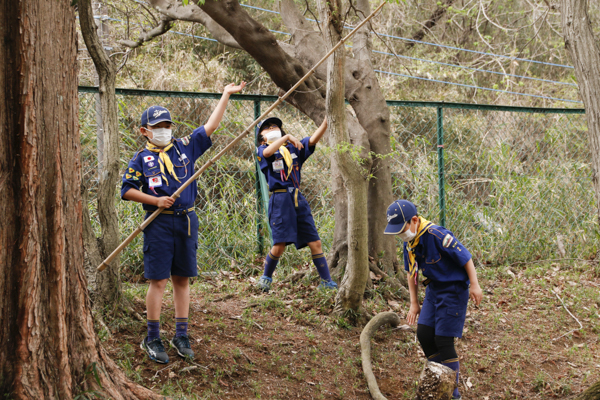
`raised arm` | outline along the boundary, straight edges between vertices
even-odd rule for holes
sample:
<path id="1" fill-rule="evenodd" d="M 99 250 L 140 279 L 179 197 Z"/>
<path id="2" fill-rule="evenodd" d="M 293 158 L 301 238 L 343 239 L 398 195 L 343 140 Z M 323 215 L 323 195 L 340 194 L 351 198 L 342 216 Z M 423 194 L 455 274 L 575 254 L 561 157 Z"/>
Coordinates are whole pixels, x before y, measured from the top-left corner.
<path id="1" fill-rule="evenodd" d="M 221 121 L 227 105 L 229 98 L 231 94 L 236 93 L 240 91 L 245 87 L 246 83 L 242 81 L 240 85 L 228 84 L 224 89 L 223 94 L 217 105 L 208 120 L 204 127 L 207 136 L 211 137 L 210 136 L 218 127 Z"/>
<path id="2" fill-rule="evenodd" d="M 263 156 L 266 158 L 270 157 L 284 144 L 289 140 L 296 148 L 301 149 L 304 147 L 300 141 L 294 137 L 288 134 L 276 140 L 267 147 L 263 152 Z"/>
<path id="3" fill-rule="evenodd" d="M 309 144 L 311 147 L 316 145 L 320 140 L 325 132 L 327 128 L 327 118 L 325 118 L 322 123 L 312 135 L 309 140 Z"/>

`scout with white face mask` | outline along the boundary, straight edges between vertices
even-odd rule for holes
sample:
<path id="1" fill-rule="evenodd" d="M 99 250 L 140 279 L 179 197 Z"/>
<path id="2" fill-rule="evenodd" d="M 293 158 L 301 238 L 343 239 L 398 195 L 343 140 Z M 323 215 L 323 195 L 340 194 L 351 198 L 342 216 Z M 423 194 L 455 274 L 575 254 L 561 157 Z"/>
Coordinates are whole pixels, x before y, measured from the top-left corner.
<path id="1" fill-rule="evenodd" d="M 271 289 L 272 277 L 279 259 L 285 250 L 286 245 L 293 243 L 299 249 L 308 246 L 311 250 L 313 262 L 321 278 L 320 289 L 337 289 L 337 284 L 331 279 L 327 263 L 309 205 L 300 191 L 301 169 L 305 161 L 314 151 L 317 144 L 327 128 L 327 124 L 325 120 L 312 136 L 299 140 L 283 131 L 282 122 L 279 118 L 268 118 L 257 125 L 256 132 L 257 157 L 261 170 L 266 177 L 271 195 L 269 201 L 268 211 L 273 245 L 265 260 L 263 276 L 259 280 L 257 287 L 266 293 Z"/>
<path id="2" fill-rule="evenodd" d="M 418 316 L 417 336 L 425 354 L 429 361 L 441 363 L 456 371 L 456 381 L 458 385 L 459 363 L 454 343 L 454 337 L 461 337 L 466 316 L 467 303 L 470 297 L 478 306 L 482 298 L 482 293 L 470 253 L 454 236 L 452 232 L 425 219 L 418 215 L 416 206 L 408 200 L 397 200 L 390 205 L 387 211 L 388 225 L 383 233 L 398 236 L 404 241 L 404 261 L 405 269 L 408 273 L 408 283 L 410 295 L 410 307 L 407 317 L 408 324 L 415 324 Z M 427 287 L 422 309 L 419 304 L 417 279 L 419 270 L 426 279 L 422 283 Z M 456 386 L 452 399 L 461 399 Z"/>
<path id="3" fill-rule="evenodd" d="M 231 94 L 241 91 L 245 85 L 243 81 L 241 85 L 227 85 L 219 102 L 205 125 L 197 128 L 188 136 L 178 139 L 172 138 L 172 122 L 169 110 L 160 106 L 151 106 L 141 114 L 140 132 L 148 141 L 145 147 L 133 156 L 124 174 L 121 192 L 122 199 L 142 203 L 147 217 L 158 208 L 165 209 L 144 229 L 144 275 L 150 282 L 146 298 L 147 314 L 147 334 L 140 346 L 153 361 L 166 364 L 169 360 L 159 333 L 162 298 L 168 279 L 172 280 L 175 315 L 175 334 L 170 343 L 180 357 L 192 358 L 194 354 L 187 334 L 189 305 L 189 278 L 197 275 L 196 250 L 198 246 L 198 218 L 194 210 L 194 203 L 197 193 L 197 185 L 194 181 L 175 199 L 171 197 L 194 173 L 194 163 L 212 144 L 210 137 L 219 125 Z"/>

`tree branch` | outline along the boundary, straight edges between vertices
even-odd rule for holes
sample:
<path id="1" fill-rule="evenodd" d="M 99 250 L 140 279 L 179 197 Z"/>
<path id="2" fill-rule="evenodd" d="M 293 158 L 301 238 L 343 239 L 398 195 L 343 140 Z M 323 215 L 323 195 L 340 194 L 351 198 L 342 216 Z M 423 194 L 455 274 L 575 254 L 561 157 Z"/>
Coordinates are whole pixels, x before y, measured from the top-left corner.
<path id="1" fill-rule="evenodd" d="M 213 37 L 221 43 L 227 46 L 238 49 L 242 48 L 232 36 L 220 25 L 216 22 L 205 12 L 197 5 L 191 2 L 186 6 L 176 0 L 149 0 L 149 3 L 159 12 L 164 15 L 173 19 L 192 22 L 197 22 L 206 27 Z"/>
<path id="2" fill-rule="evenodd" d="M 174 19 L 163 15 L 158 25 L 154 28 L 148 32 L 141 35 L 137 41 L 125 40 L 119 40 L 118 43 L 123 45 L 132 49 L 142 46 L 146 42 L 150 41 L 157 37 L 162 35 L 169 31 L 173 26 Z"/>

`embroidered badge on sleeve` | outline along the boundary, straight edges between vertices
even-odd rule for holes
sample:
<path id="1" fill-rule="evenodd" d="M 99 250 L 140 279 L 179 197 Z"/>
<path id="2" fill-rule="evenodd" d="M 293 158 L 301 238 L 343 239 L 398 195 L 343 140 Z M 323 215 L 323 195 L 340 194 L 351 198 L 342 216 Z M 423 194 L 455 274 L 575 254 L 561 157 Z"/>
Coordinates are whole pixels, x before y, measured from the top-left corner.
<path id="1" fill-rule="evenodd" d="M 136 171 L 134 169 L 130 167 L 128 171 L 129 173 L 133 173 Z"/>
<path id="2" fill-rule="evenodd" d="M 184 136 L 181 140 L 182 142 L 186 147 L 190 142 L 190 135 L 189 135 L 185 137 Z"/>
<path id="3" fill-rule="evenodd" d="M 447 233 L 443 240 L 443 247 L 447 248 L 448 247 L 449 247 L 453 240 L 453 239 L 452 235 L 448 234 Z"/>

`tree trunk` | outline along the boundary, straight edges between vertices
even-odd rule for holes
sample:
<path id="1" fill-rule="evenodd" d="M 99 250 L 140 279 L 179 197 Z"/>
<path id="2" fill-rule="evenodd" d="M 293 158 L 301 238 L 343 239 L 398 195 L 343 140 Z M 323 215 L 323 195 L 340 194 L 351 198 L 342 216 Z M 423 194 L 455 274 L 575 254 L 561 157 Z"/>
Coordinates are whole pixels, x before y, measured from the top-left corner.
<path id="1" fill-rule="evenodd" d="M 0 329 L 0 392 L 14 399 L 69 399 L 84 391 L 96 391 L 97 397 L 119 399 L 160 398 L 147 389 L 129 382 L 103 350 L 94 331 L 83 269 L 82 232 L 81 228 L 82 204 L 79 188 L 80 176 L 80 146 L 78 129 L 77 60 L 75 17 L 69 1 L 41 0 L 2 2 L 0 9 L 0 52 L 5 60 L 0 67 L 0 189 L 4 197 L 0 207 L 3 216 L 0 220 L 0 319 L 3 323 Z"/>
<path id="2" fill-rule="evenodd" d="M 82 35 L 89 53 L 94 62 L 98 76 L 102 119 L 101 120 L 104 138 L 102 151 L 103 159 L 99 161 L 99 182 L 97 195 L 98 211 L 102 233 L 101 238 L 96 241 L 89 219 L 88 212 L 84 213 L 86 228 L 84 232 L 86 236 L 86 252 L 91 263 L 97 253 L 103 258 L 107 257 L 120 243 L 120 235 L 115 202 L 115 193 L 117 184 L 119 180 L 119 165 L 120 161 L 119 146 L 118 115 L 115 87 L 116 77 L 116 67 L 106 53 L 97 32 L 97 27 L 93 17 L 91 0 L 79 0 L 78 5 Z M 94 301 L 97 308 L 119 305 L 121 300 L 122 288 L 119 270 L 119 262 L 117 258 L 102 272 L 97 273 L 95 281 L 95 291 Z"/>
<path id="3" fill-rule="evenodd" d="M 586 117 L 588 125 L 588 139 L 591 156 L 592 178 L 596 199 L 598 218 L 600 224 L 600 99 L 598 95 L 600 91 L 600 49 L 594 36 L 592 27 L 588 12 L 588 4 L 586 0 L 561 0 L 561 8 L 563 33 L 566 47 L 571 57 L 574 66 L 580 92 L 586 111 Z M 577 400 L 597 399 L 600 394 L 600 382 L 597 382 Z"/>
<path id="4" fill-rule="evenodd" d="M 359 315 L 363 313 L 362 303 L 364 292 L 369 274 L 368 259 L 368 244 L 367 181 L 366 177 L 361 172 L 365 169 L 361 162 L 365 161 L 368 169 L 369 163 L 354 152 L 347 129 L 344 92 L 345 56 L 345 49 L 341 46 L 327 61 L 327 98 L 326 98 L 328 126 L 330 141 L 334 149 L 333 156 L 341 173 L 346 191 L 348 210 L 347 250 L 348 262 L 335 302 L 334 313 L 341 314 L 348 310 L 352 310 Z M 318 0 L 318 7 L 326 42 L 329 49 L 335 46 L 340 39 L 343 28 L 342 7 L 342 0 Z"/>
<path id="5" fill-rule="evenodd" d="M 600 399 L 600 381 L 598 381 L 589 388 L 583 393 L 575 398 L 574 400 L 595 400 Z"/>

